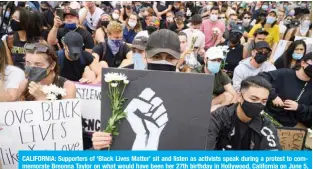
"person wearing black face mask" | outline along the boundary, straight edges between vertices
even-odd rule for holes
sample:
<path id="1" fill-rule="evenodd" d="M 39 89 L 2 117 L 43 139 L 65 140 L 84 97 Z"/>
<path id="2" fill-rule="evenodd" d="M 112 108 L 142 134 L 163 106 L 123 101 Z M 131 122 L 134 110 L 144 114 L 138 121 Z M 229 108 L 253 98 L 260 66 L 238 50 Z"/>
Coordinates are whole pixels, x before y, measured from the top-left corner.
<path id="1" fill-rule="evenodd" d="M 97 29 L 95 33 L 95 37 L 96 43 L 100 43 L 105 41 L 104 40 L 108 38 L 107 34 L 107 30 L 106 30 L 108 25 L 110 22 L 112 20 L 110 15 L 105 13 L 101 15 L 100 20 L 98 23 Z"/>
<path id="2" fill-rule="evenodd" d="M 266 104 L 270 92 L 271 86 L 265 79 L 259 76 L 251 76 L 241 82 L 240 94 L 238 98 L 239 104 L 235 104 L 223 107 L 211 113 L 210 112 L 211 117 L 208 123 L 209 125 L 207 147 L 208 150 L 277 150 L 281 148 L 276 129 L 272 123 L 267 117 L 263 117 L 261 114 Z"/>
<path id="3" fill-rule="evenodd" d="M 148 18 L 148 23 L 146 29 L 148 30 L 145 30 L 141 31 L 136 34 L 135 38 L 138 37 L 142 36 L 149 37 L 153 32 L 157 31 L 160 27 L 160 21 L 157 17 L 153 16 L 152 16 Z"/>
<path id="4" fill-rule="evenodd" d="M 79 81 L 83 83 L 92 83 L 96 84 L 100 82 L 100 73 L 101 73 L 99 64 L 98 63 L 91 54 L 85 51 L 83 51 L 83 39 L 81 35 L 79 33 L 75 32 L 69 32 L 65 35 L 64 42 L 64 50 L 61 50 L 57 52 L 58 56 L 58 60 L 60 68 L 60 75 L 72 81 Z"/>
<path id="5" fill-rule="evenodd" d="M 303 57 L 299 66 L 297 70 L 289 69 L 282 68 L 275 71 L 267 72 L 263 72 L 259 74 L 264 77 L 271 83 L 273 87 L 265 110 L 275 119 L 284 126 L 293 127 L 297 125 L 303 124 L 310 129 L 312 126 L 312 63 L 312 53 L 310 52 Z"/>
<path id="6" fill-rule="evenodd" d="M 232 75 L 235 68 L 243 58 L 243 45 L 241 45 L 240 40 L 242 38 L 244 30 L 243 26 L 239 25 L 233 25 L 229 35 L 229 39 L 222 43 L 218 45 L 225 45 L 229 46 L 229 51 L 227 54 L 226 59 L 226 63 L 227 63 L 224 68 L 229 76 L 232 78 Z"/>
<path id="7" fill-rule="evenodd" d="M 169 30 L 165 29 L 161 29 L 151 34 L 148 40 L 146 48 L 147 69 L 149 70 L 168 71 L 176 71 L 176 66 L 179 60 L 180 56 L 180 43 L 179 38 L 177 34 Z M 132 69 L 134 68 L 134 64 L 129 65 L 123 68 L 128 68 Z"/>
<path id="8" fill-rule="evenodd" d="M 255 44 L 255 48 L 252 52 L 252 56 L 241 61 L 237 67 L 235 68 L 233 76 L 233 85 L 235 89 L 237 92 L 239 91 L 241 82 L 250 76 L 254 76 L 261 72 L 266 72 L 276 70 L 275 66 L 271 63 L 267 61 L 271 53 L 271 49 L 266 41 L 260 41 Z"/>

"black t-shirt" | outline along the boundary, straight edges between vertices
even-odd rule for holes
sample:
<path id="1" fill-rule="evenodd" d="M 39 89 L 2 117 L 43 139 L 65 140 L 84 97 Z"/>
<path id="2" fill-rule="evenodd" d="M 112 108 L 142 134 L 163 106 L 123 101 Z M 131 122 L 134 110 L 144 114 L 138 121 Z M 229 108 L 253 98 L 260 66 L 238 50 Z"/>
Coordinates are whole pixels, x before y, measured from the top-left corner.
<path id="1" fill-rule="evenodd" d="M 107 44 L 107 39 L 105 44 L 106 50 L 104 57 L 103 54 L 103 43 L 100 43 L 96 45 L 93 49 L 92 53 L 94 53 L 98 54 L 100 60 L 98 61 L 106 61 L 109 67 L 119 67 L 123 60 L 126 59 L 126 56 L 130 49 L 126 44 L 127 43 L 122 43 L 119 49 L 119 52 L 114 55 L 113 54 L 110 48 Z"/>
<path id="2" fill-rule="evenodd" d="M 179 33 L 179 32 L 188 28 L 184 22 L 184 27 L 183 28 L 179 30 L 176 24 L 177 23 L 171 23 L 168 25 L 168 29 L 175 32 L 175 33 Z"/>
<path id="3" fill-rule="evenodd" d="M 171 1 L 157 1 L 157 9 L 160 13 L 161 12 L 167 9 L 169 5 L 173 5 L 173 2 Z M 166 18 L 166 14 L 164 14 L 163 16 L 162 14 L 162 19 L 165 20 Z"/>
<path id="4" fill-rule="evenodd" d="M 83 64 L 82 58 L 75 61 L 72 61 L 68 60 L 64 55 L 63 60 L 63 65 L 61 69 L 60 75 L 72 81 L 78 81 L 81 79 L 84 72 L 85 67 L 90 65 L 93 62 L 94 58 L 89 52 L 83 51 L 82 56 L 85 63 Z"/>
<path id="5" fill-rule="evenodd" d="M 24 47 L 24 46 L 26 43 L 26 41 L 21 41 L 17 32 L 14 32 L 13 35 L 8 35 L 13 38 L 13 47 L 10 48 L 10 50 L 12 57 L 14 65 L 24 70 L 25 64 L 25 60 L 24 58 L 26 51 Z M 9 40 L 7 37 L 7 45 Z"/>
<path id="6" fill-rule="evenodd" d="M 226 64 L 224 68 L 224 69 L 228 71 L 233 72 L 236 66 L 238 66 L 239 62 L 243 59 L 243 45 L 239 44 L 238 43 L 235 47 L 227 49 L 230 51 L 227 53 L 226 60 Z M 228 41 L 226 41 L 223 43 L 219 45 L 225 45 L 229 46 L 228 43 Z"/>
<path id="7" fill-rule="evenodd" d="M 83 37 L 84 49 L 92 49 L 94 47 L 94 43 L 92 35 L 86 30 L 82 28 L 79 27 L 76 31 L 78 33 Z M 62 48 L 63 48 L 63 46 L 65 34 L 69 32 L 71 30 L 69 30 L 65 28 L 59 28 L 57 33 L 57 37 L 58 41 Z"/>

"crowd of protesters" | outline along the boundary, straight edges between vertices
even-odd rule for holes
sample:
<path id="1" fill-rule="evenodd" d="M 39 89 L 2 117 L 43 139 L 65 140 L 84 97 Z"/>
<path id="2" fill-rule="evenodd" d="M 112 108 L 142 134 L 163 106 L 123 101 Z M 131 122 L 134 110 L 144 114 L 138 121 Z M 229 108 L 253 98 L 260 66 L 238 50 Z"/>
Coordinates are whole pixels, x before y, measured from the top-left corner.
<path id="1" fill-rule="evenodd" d="M 231 139 L 244 141 L 232 145 L 232 149 L 249 149 L 249 145 L 243 143 L 251 138 L 258 139 L 255 135 L 262 135 L 257 130 L 260 125 L 275 129 L 270 121 L 259 119 L 260 113 L 263 109 L 283 126 L 291 127 L 300 126 L 308 128 L 312 128 L 312 58 L 311 47 L 303 40 L 294 40 L 298 37 L 312 38 L 312 13 L 311 2 L 307 1 L 292 2 L 282 1 L 247 2 L 243 1 L 232 2 L 228 1 L 123 1 L 86 1 L 82 2 L 68 1 L 40 1 L 19 1 L 0 4 L 1 30 L 2 41 L 0 43 L 0 102 L 46 100 L 41 90 L 42 85 L 54 84 L 65 89 L 68 94 L 63 99 L 76 98 L 74 82 L 101 84 L 101 69 L 109 67 L 143 70 L 173 71 L 187 73 L 201 73 L 214 75 L 213 101 L 211 105 L 212 119 L 209 130 L 211 149 L 223 149 L 227 145 L 221 138 L 217 141 L 220 128 L 225 126 L 227 122 L 233 123 L 233 112 L 237 112 L 236 119 L 240 121 L 233 125 L 243 130 L 236 129 L 239 134 Z M 94 134 L 92 140 L 84 141 L 86 148 L 102 149 L 110 144 L 111 139 L 110 134 L 99 132 Z M 274 58 L 274 52 L 280 48 L 278 44 L 280 40 L 291 41 L 281 56 Z M 278 145 L 267 147 L 260 137 L 260 143 L 253 149 L 279 149 Z M 228 128 L 225 133 L 229 134 L 232 130 Z"/>

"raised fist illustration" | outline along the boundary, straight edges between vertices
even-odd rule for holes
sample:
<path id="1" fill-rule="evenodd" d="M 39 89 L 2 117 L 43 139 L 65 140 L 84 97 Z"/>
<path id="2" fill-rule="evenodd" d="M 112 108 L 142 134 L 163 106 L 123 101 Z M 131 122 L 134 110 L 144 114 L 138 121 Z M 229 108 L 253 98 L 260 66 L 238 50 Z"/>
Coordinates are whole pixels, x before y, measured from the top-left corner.
<path id="1" fill-rule="evenodd" d="M 131 100 L 124 111 L 127 113 L 127 119 L 136 135 L 136 139 L 133 145 L 133 150 L 157 150 L 160 135 L 168 121 L 167 113 L 163 103 L 162 99 L 158 97 L 154 97 L 156 93 L 150 88 L 145 88 L 138 97 Z"/>

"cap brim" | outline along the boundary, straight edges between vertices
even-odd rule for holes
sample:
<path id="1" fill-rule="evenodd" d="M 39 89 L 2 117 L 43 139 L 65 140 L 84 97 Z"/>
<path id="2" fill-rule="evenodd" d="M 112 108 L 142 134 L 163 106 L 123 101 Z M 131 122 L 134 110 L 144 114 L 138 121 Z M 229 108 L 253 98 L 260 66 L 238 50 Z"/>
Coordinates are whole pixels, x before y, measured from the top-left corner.
<path id="1" fill-rule="evenodd" d="M 141 50 L 145 50 L 145 47 L 140 45 L 132 45 L 132 48 L 135 48 Z"/>
<path id="2" fill-rule="evenodd" d="M 171 55 L 177 59 L 180 59 L 180 53 L 170 49 L 158 48 L 157 48 L 150 50 L 146 51 L 148 59 L 149 58 L 150 58 L 159 53 L 167 53 Z"/>
<path id="3" fill-rule="evenodd" d="M 69 51 L 70 55 L 77 54 L 81 55 L 82 53 L 82 48 L 80 47 L 69 47 Z"/>
<path id="4" fill-rule="evenodd" d="M 269 50 L 271 53 L 272 49 L 270 47 L 266 46 L 262 46 L 255 49 L 260 49 L 265 48 Z"/>
<path id="5" fill-rule="evenodd" d="M 226 57 L 216 57 L 212 56 L 214 57 L 206 57 L 210 60 L 219 59 L 224 59 Z"/>

